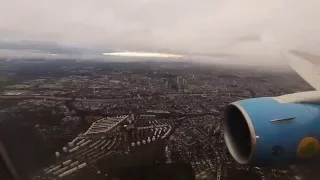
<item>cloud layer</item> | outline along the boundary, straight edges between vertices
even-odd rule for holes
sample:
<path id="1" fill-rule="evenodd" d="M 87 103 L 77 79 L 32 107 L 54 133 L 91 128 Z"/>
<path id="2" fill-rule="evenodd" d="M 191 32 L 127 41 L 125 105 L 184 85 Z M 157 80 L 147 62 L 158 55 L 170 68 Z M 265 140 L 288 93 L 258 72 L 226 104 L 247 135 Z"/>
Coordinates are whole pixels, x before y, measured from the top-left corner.
<path id="1" fill-rule="evenodd" d="M 203 0 L 196 1 L 192 0 L 61 0 L 31 0 L 27 1 L 15 0 L 0 0 L 0 39 L 6 42 L 20 43 L 22 41 L 53 42 L 59 45 L 93 49 L 164 52 L 168 53 L 189 54 L 205 54 L 226 53 L 254 57 L 272 57 L 274 63 L 280 59 L 279 51 L 290 49 L 306 50 L 315 52 L 319 51 L 320 31 L 320 1 L 314 0 L 303 1 L 299 0 Z"/>

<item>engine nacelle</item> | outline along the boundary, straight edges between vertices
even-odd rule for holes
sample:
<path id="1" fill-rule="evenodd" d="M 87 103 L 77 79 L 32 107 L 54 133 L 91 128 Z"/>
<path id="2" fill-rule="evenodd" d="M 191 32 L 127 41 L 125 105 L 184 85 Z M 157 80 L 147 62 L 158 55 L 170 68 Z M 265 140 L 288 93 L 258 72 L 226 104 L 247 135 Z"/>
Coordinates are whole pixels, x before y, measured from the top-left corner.
<path id="1" fill-rule="evenodd" d="M 320 155 L 320 104 L 310 103 L 301 103 L 283 102 L 279 99 L 270 97 L 264 98 L 256 98 L 239 101 L 229 104 L 225 110 L 224 131 L 224 136 L 226 144 L 231 155 L 238 163 L 243 164 L 269 165 L 280 164 L 291 164 L 305 161 L 309 159 L 314 159 Z"/>

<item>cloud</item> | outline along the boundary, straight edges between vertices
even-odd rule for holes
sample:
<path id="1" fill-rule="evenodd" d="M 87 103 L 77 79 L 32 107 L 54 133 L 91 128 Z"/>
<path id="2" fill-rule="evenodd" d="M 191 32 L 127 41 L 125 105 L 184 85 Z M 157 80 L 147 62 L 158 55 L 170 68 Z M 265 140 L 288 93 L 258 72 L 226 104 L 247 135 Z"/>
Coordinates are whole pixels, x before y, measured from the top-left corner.
<path id="1" fill-rule="evenodd" d="M 248 36 L 244 36 L 236 38 L 235 37 L 235 42 L 240 42 L 238 43 L 247 42 L 260 42 L 262 40 L 260 36 L 256 35 L 246 35 Z"/>
<path id="2" fill-rule="evenodd" d="M 53 42 L 62 47 L 76 47 L 80 48 L 105 50 L 144 51 L 184 54 L 229 54 L 254 57 L 258 63 L 262 63 L 259 57 L 270 57 L 270 61 L 279 62 L 279 51 L 290 49 L 298 49 L 316 52 L 319 51 L 320 32 L 320 21 L 316 21 L 320 16 L 320 1 L 314 0 L 303 1 L 299 0 L 205 0 L 136 0 L 132 1 L 124 0 L 32 0 L 25 1 L 17 0 L 2 0 L 0 8 L 0 39 L 5 41 L 20 42 L 26 40 L 40 42 Z"/>
<path id="3" fill-rule="evenodd" d="M 56 42 L 44 41 L 32 41 L 24 40 L 22 41 L 0 41 L 0 49 L 5 50 L 9 50 L 28 51 L 39 51 L 44 53 L 55 54 L 78 54 L 85 53 L 85 49 L 78 48 L 74 47 L 69 47 L 57 44 Z"/>

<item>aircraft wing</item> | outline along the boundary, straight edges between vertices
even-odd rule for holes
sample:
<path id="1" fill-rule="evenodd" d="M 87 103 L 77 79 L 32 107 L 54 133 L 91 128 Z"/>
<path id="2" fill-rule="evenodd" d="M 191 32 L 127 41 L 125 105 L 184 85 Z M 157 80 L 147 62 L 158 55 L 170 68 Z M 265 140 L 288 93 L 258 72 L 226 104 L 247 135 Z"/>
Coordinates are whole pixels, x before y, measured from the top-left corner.
<path id="1" fill-rule="evenodd" d="M 293 50 L 286 53 L 284 53 L 285 57 L 288 58 L 291 67 L 307 82 L 313 87 L 317 90 L 320 90 L 320 56 L 313 55 L 305 52 L 297 51 Z"/>

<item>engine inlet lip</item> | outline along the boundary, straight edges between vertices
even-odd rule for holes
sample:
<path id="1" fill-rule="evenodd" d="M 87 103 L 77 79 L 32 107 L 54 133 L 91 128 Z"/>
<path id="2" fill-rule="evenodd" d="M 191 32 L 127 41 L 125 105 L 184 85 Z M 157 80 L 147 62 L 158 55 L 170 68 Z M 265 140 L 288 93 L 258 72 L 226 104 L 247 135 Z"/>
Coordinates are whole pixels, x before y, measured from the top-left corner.
<path id="1" fill-rule="evenodd" d="M 234 106 L 240 110 L 240 111 L 243 115 L 248 126 L 250 135 L 251 145 L 251 150 L 249 158 L 248 158 L 245 160 L 243 160 L 239 159 L 235 153 L 235 152 L 229 150 L 231 155 L 236 159 L 238 163 L 242 164 L 246 164 L 250 162 L 253 156 L 255 155 L 257 147 L 257 140 L 255 130 L 253 125 L 251 119 L 245 110 L 238 101 L 236 102 L 230 103 L 227 107 L 227 108 L 230 106 Z M 227 134 L 228 133 L 224 133 L 224 137 L 226 145 L 227 145 L 228 149 L 233 149 L 228 147 L 232 147 L 230 140 Z M 228 132 L 226 124 L 227 122 L 226 117 L 227 117 L 225 113 L 224 128 L 224 132 Z"/>

